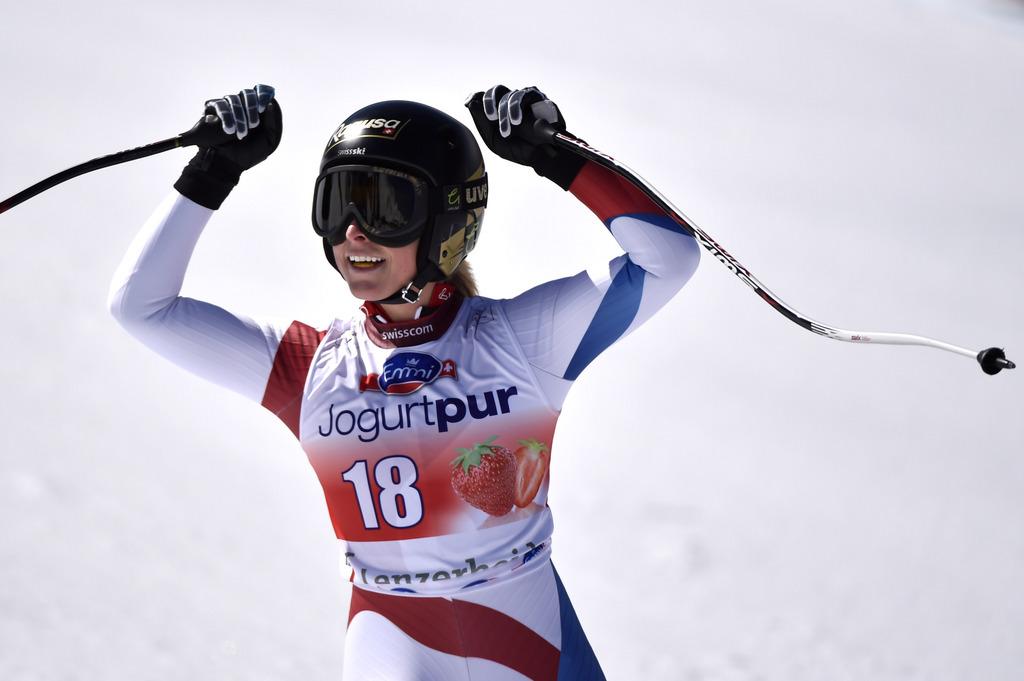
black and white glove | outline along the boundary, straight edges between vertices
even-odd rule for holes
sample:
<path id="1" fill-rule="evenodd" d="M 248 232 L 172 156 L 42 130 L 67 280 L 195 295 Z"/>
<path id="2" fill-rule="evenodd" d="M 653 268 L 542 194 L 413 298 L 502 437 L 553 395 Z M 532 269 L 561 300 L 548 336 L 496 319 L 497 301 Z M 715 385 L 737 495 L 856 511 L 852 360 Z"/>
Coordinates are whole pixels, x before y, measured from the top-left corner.
<path id="1" fill-rule="evenodd" d="M 222 140 L 211 146 L 202 146 L 183 171 L 174 186 L 181 194 L 207 208 L 217 209 L 238 182 L 242 172 L 265 160 L 279 146 L 282 130 L 282 118 L 279 104 L 274 98 L 275 91 L 271 86 L 259 84 L 250 89 L 205 102 L 204 118 L 215 115 L 219 120 L 224 134 Z"/>
<path id="2" fill-rule="evenodd" d="M 539 141 L 534 131 L 534 122 L 544 120 L 560 131 L 566 131 L 565 122 L 557 106 L 534 86 L 512 91 L 502 85 L 497 85 L 484 92 L 478 92 L 470 96 L 465 103 L 484 142 L 491 151 L 504 159 L 533 168 L 537 174 L 550 179 L 564 190 L 568 189 L 586 161 L 582 157 L 558 148 L 552 144 Z"/>

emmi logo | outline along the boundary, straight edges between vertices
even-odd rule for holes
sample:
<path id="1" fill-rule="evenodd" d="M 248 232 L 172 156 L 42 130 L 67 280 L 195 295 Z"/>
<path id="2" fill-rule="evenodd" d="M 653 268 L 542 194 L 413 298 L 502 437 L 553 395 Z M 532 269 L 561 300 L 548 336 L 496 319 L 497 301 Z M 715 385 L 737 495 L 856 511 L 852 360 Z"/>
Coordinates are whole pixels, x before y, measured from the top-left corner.
<path id="1" fill-rule="evenodd" d="M 401 352 L 391 355 L 384 363 L 381 374 L 371 373 L 361 377 L 359 388 L 361 392 L 368 390 L 378 391 L 393 395 L 407 395 L 440 378 L 450 378 L 458 380 L 455 361 L 448 359 L 442 361 L 430 354 L 415 352 Z"/>

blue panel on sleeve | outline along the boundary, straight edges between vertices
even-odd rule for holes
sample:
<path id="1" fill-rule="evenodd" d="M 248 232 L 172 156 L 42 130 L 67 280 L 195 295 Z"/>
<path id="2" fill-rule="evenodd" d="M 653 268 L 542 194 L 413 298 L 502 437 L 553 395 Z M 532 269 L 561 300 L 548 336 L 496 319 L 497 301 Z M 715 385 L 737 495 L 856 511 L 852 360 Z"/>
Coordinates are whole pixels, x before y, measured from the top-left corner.
<path id="1" fill-rule="evenodd" d="M 692 236 L 690 231 L 668 216 L 663 214 L 643 213 L 637 213 L 633 214 L 625 214 L 616 216 L 606 221 L 606 227 L 611 228 L 611 223 L 618 219 L 625 218 L 632 218 L 653 225 L 663 228 L 669 231 Z"/>
<path id="2" fill-rule="evenodd" d="M 584 369 L 603 351 L 622 335 L 633 321 L 639 308 L 643 291 L 643 284 L 646 272 L 642 268 L 631 261 L 627 255 L 625 263 L 613 279 L 571 360 L 563 377 L 574 381 Z"/>

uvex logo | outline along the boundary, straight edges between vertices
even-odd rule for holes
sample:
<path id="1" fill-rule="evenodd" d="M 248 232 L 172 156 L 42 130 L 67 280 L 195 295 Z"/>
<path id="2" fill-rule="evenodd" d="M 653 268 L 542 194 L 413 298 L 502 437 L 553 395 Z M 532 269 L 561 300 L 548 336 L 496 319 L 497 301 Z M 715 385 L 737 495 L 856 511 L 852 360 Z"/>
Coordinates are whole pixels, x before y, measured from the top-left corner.
<path id="1" fill-rule="evenodd" d="M 488 191 L 488 186 L 486 184 L 466 188 L 466 202 L 471 204 L 477 202 L 486 200 Z"/>

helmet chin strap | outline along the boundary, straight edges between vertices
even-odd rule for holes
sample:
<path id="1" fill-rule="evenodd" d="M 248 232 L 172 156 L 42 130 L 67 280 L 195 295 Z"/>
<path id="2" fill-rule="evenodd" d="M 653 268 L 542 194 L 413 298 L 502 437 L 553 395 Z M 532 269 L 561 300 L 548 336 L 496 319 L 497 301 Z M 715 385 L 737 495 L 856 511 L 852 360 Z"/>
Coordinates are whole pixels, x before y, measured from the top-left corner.
<path id="1" fill-rule="evenodd" d="M 380 300 L 372 301 L 378 304 L 400 304 L 407 303 L 411 304 L 419 302 L 420 294 L 429 281 L 440 281 L 446 278 L 440 269 L 429 257 L 434 227 L 434 222 L 432 218 L 425 228 L 421 233 L 419 246 L 417 250 L 417 271 L 413 279 L 403 287 L 388 297 Z"/>
<path id="2" fill-rule="evenodd" d="M 426 284 L 435 279 L 430 276 L 429 268 L 425 268 L 418 272 L 414 279 L 390 296 L 381 300 L 371 301 L 380 304 L 400 304 L 407 303 L 412 304 L 418 302 L 422 291 Z"/>

